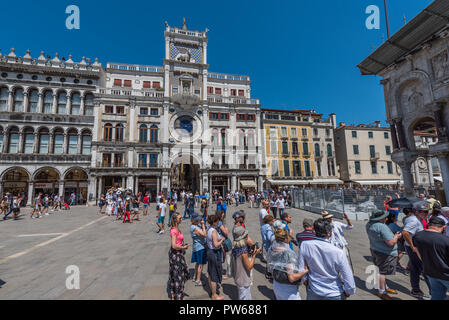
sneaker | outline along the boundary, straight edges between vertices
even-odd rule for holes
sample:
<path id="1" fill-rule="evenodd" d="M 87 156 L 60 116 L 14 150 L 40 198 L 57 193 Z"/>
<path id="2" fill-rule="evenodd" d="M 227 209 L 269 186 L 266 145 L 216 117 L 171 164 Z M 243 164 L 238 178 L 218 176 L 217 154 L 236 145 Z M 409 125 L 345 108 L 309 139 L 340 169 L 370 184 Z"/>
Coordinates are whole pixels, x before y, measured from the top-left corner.
<path id="1" fill-rule="evenodd" d="M 416 292 L 412 290 L 411 293 L 412 296 L 418 299 L 427 299 L 425 300 L 432 298 L 427 294 L 426 294 L 423 292 L 422 291 Z"/>
<path id="2" fill-rule="evenodd" d="M 161 235 L 165 233 L 166 232 L 163 230 L 158 233 Z"/>
<path id="3" fill-rule="evenodd" d="M 383 294 L 378 292 L 377 295 L 377 296 L 383 300 L 392 300 L 394 299 L 387 294 L 388 293 L 383 293 Z"/>

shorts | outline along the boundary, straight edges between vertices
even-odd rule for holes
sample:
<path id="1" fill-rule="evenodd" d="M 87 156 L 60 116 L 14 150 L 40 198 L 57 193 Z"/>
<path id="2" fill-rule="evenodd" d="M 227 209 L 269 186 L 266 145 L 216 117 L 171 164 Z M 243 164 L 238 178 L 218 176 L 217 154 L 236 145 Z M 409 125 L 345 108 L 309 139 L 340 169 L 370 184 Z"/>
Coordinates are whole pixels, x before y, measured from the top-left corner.
<path id="1" fill-rule="evenodd" d="M 396 271 L 397 261 L 398 263 L 398 257 L 389 255 L 372 250 L 371 249 L 371 253 L 373 258 L 373 262 L 379 269 L 379 273 L 382 275 L 394 275 Z"/>
<path id="2" fill-rule="evenodd" d="M 203 265 L 207 264 L 207 258 L 206 251 L 207 250 L 203 249 L 192 253 L 191 263 L 195 263 L 199 265 Z"/>
<path id="3" fill-rule="evenodd" d="M 144 204 L 144 209 L 148 209 L 149 207 L 149 205 L 148 204 Z"/>
<path id="4" fill-rule="evenodd" d="M 139 208 L 133 208 L 134 213 L 135 212 L 139 212 Z"/>
<path id="5" fill-rule="evenodd" d="M 217 283 L 221 283 L 222 281 L 222 275 L 223 271 L 222 266 L 222 251 L 220 250 L 215 250 L 207 249 L 208 274 L 211 281 Z"/>
<path id="6" fill-rule="evenodd" d="M 157 222 L 158 223 L 163 224 L 165 219 L 165 216 L 160 216 L 162 217 L 158 217 Z"/>

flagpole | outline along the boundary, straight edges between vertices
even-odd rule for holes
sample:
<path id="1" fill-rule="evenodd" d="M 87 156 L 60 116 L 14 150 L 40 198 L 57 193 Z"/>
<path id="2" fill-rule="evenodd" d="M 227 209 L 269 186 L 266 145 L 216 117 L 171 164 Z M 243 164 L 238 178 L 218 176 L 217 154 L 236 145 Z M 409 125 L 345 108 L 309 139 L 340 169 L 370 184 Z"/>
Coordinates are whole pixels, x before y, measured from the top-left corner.
<path id="1" fill-rule="evenodd" d="M 388 13 L 387 0 L 384 0 L 385 12 L 386 19 L 387 33 L 388 39 L 390 39 L 390 31 L 389 20 Z"/>

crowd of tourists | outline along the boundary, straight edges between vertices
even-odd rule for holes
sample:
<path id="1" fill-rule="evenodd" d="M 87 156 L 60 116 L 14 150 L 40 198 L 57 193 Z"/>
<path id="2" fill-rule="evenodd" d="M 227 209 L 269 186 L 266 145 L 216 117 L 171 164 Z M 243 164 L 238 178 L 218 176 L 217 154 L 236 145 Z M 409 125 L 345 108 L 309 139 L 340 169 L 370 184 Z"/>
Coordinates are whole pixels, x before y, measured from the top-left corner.
<path id="1" fill-rule="evenodd" d="M 190 233 L 193 243 L 190 263 L 194 264 L 194 274 L 192 279 L 196 286 L 207 286 L 212 300 L 222 300 L 221 285 L 223 279 L 232 277 L 238 291 L 238 300 L 251 300 L 252 275 L 257 255 L 265 265 L 265 278 L 272 283 L 276 300 L 345 300 L 356 292 L 352 261 L 345 233 L 354 228 L 348 216 L 344 214 L 345 223 L 337 221 L 326 210 L 316 222 L 308 218 L 303 221 L 304 230 L 295 235 L 291 227 L 292 217 L 279 202 L 285 201 L 282 192 L 269 192 L 268 196 L 261 199 L 259 217 L 262 246 L 255 242 L 248 232 L 245 210 L 233 213 L 234 224 L 228 228 L 224 222 L 226 201 L 218 195 L 214 214 L 210 214 L 206 211 L 194 212 L 189 216 L 191 220 Z M 373 263 L 378 268 L 377 281 L 377 296 L 383 300 L 393 300 L 392 296 L 398 294 L 397 290 L 390 288 L 385 278 L 399 271 L 410 277 L 411 290 L 410 295 L 419 299 L 445 300 L 449 284 L 449 238 L 448 234 L 449 208 L 443 208 L 434 198 L 421 195 L 419 201 L 402 210 L 404 214 L 403 227 L 399 226 L 398 219 L 400 210 L 386 205 L 393 199 L 387 198 L 385 210 L 375 210 L 366 226 Z M 169 256 L 169 287 L 172 299 L 181 300 L 184 296 L 185 282 L 190 279 L 185 253 L 189 246 L 185 244 L 182 232 L 179 227 L 183 220 L 181 214 L 175 213 L 172 219 L 170 235 L 171 245 Z M 429 289 L 430 295 L 425 294 L 419 287 L 422 278 Z M 301 297 L 299 287 L 302 283 L 306 288 L 306 297 Z M 408 266 L 401 266 L 401 257 L 408 255 Z M 207 285 L 201 281 L 203 270 L 207 275 Z"/>
<path id="2" fill-rule="evenodd" d="M 37 193 L 33 199 L 31 205 L 32 209 L 30 213 L 30 218 L 37 219 L 47 216 L 54 212 L 65 210 L 70 210 L 70 206 L 75 205 L 76 196 L 73 192 L 66 201 L 61 195 L 53 193 L 51 194 Z M 24 193 L 20 194 L 16 196 L 11 193 L 7 193 L 2 199 L 0 203 L 0 215 L 3 214 L 3 220 L 7 220 L 10 216 L 13 220 L 17 220 L 21 212 L 21 208 L 26 207 L 27 199 Z"/>

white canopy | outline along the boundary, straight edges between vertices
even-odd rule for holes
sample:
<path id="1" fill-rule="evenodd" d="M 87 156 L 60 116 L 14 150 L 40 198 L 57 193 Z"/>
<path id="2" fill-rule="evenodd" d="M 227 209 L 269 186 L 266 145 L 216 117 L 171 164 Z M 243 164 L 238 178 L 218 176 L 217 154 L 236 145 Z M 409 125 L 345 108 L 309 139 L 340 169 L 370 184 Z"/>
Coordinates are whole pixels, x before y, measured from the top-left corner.
<path id="1" fill-rule="evenodd" d="M 368 181 L 352 181 L 355 183 L 362 185 L 396 185 L 400 183 L 402 181 L 398 180 L 374 180 Z"/>
<path id="2" fill-rule="evenodd" d="M 257 185 L 255 181 L 249 180 L 241 180 L 240 183 L 243 188 L 257 188 Z"/>

